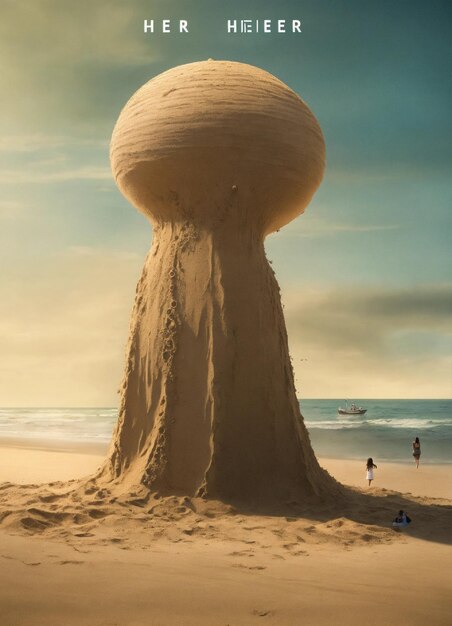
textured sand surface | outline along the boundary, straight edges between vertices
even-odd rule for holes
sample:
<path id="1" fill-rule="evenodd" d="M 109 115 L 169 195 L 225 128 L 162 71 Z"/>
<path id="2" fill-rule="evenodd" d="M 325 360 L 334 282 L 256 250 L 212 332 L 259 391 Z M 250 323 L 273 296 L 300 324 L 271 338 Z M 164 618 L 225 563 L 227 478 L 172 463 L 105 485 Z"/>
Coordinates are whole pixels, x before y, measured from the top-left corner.
<path id="1" fill-rule="evenodd" d="M 452 564 L 452 501 L 408 496 L 382 489 L 350 491 L 345 502 L 307 505 L 300 509 L 269 515 L 195 498 L 151 498 L 147 501 L 131 495 L 122 499 L 76 482 L 37 486 L 0 485 L 0 616 L 2 623 L 27 626 L 57 624 L 70 626 L 196 625 L 217 626 L 267 623 L 283 626 L 362 623 L 372 625 L 446 624 L 452 607 L 448 572 Z M 76 457 L 81 476 L 87 474 L 104 458 L 87 453 L 1 448 L 0 481 L 9 476 L 8 455 L 15 456 L 25 478 L 27 470 L 37 483 L 47 479 L 49 467 L 56 467 L 55 477 L 63 478 Z M 345 483 L 354 484 L 362 464 L 357 462 L 322 460 L 321 464 L 331 471 L 338 467 Z M 393 532 L 389 525 L 394 513 L 401 507 L 408 510 L 414 521 L 404 534 Z M 438 492 L 440 484 L 446 490 L 450 481 L 449 466 L 425 467 Z M 422 495 L 418 472 L 413 468 L 410 492 Z M 387 470 L 399 471 L 399 464 L 388 464 Z M 412 598 L 429 598 L 415 603 Z"/>
<path id="2" fill-rule="evenodd" d="M 206 495 L 227 500 L 288 502 L 338 492 L 338 485 L 317 465 L 296 397 L 278 284 L 267 260 L 263 243 L 265 236 L 302 213 L 323 177 L 325 148 L 321 130 L 313 114 L 299 96 L 272 75 L 256 67 L 234 62 L 207 61 L 176 67 L 152 79 L 134 94 L 118 117 L 110 147 L 113 174 L 121 191 L 153 224 L 153 243 L 137 287 L 118 422 L 111 454 L 98 479 L 118 492 L 146 488 L 165 494 Z"/>
<path id="3" fill-rule="evenodd" d="M 370 626 L 447 626 L 450 622 L 451 600 L 448 576 L 452 563 L 452 547 L 402 537 L 390 545 L 374 545 L 348 550 L 303 545 L 298 555 L 283 549 L 251 554 L 245 541 L 213 543 L 207 541 L 176 543 L 161 541 L 148 550 L 125 549 L 110 545 L 85 546 L 82 539 L 76 550 L 66 545 L 39 539 L 31 541 L 23 537 L 7 537 L 0 533 L 0 616 L 4 624 L 19 626 L 246 626 L 269 624 L 276 626 L 351 626 L 355 624 Z"/>

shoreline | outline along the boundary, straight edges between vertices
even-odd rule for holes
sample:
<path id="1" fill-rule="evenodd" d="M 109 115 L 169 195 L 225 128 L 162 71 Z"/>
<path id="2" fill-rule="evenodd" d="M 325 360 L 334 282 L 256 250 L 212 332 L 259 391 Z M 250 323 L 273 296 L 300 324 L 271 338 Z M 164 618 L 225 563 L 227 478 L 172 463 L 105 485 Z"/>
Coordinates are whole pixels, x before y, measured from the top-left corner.
<path id="1" fill-rule="evenodd" d="M 27 450 L 34 450 L 46 452 L 54 452 L 77 453 L 91 455 L 106 455 L 110 444 L 91 441 L 83 441 L 56 439 L 35 438 L 33 437 L 25 438 L 0 436 L 0 448 L 11 448 Z"/>
<path id="2" fill-rule="evenodd" d="M 89 454 L 102 456 L 107 454 L 110 444 L 110 440 L 102 442 L 62 439 L 56 439 L 32 437 L 13 437 L 0 435 L 0 448 L 11 448 L 27 450 L 38 450 L 48 452 L 59 452 Z M 318 454 L 314 448 L 317 459 L 325 459 L 333 461 L 347 461 L 359 463 L 364 463 L 366 459 L 359 456 L 346 455 L 340 456 L 333 453 L 326 453 Z M 411 466 L 413 463 L 412 457 L 401 459 L 390 457 L 383 457 L 381 456 L 377 458 L 382 463 L 387 463 Z M 424 459 L 421 455 L 421 466 L 452 466 L 452 460 L 432 460 Z M 428 456 L 424 453 L 424 457 Z"/>
<path id="3" fill-rule="evenodd" d="M 31 484 L 70 480 L 87 476 L 95 472 L 105 460 L 109 447 L 107 443 L 64 441 L 57 440 L 4 438 L 0 439 L 0 482 Z M 318 458 L 320 464 L 340 483 L 370 492 L 374 489 L 384 489 L 409 494 L 414 496 L 452 499 L 451 463 L 422 463 L 417 471 L 413 462 L 376 459 L 377 468 L 372 485 L 369 489 L 365 476 L 365 461 L 349 458 L 336 458 L 323 456 Z"/>

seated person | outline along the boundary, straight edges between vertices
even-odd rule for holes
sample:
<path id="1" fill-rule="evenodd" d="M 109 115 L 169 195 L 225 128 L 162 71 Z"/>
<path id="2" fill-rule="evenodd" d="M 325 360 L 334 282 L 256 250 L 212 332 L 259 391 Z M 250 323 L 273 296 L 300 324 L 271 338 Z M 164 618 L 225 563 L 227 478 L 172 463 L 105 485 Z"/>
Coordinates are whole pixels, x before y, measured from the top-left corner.
<path id="1" fill-rule="evenodd" d="M 407 526 L 411 521 L 411 520 L 406 513 L 402 510 L 400 510 L 398 514 L 395 519 L 394 519 L 392 524 L 394 528 L 403 528 Z"/>

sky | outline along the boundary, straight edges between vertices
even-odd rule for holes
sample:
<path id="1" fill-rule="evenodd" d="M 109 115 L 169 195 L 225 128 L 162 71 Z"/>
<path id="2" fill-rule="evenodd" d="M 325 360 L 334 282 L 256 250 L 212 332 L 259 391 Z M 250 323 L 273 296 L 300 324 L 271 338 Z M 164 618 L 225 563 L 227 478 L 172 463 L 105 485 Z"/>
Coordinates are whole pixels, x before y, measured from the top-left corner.
<path id="1" fill-rule="evenodd" d="M 124 354 L 135 287 L 152 235 L 149 224 L 119 193 L 111 176 L 108 154 L 109 138 L 120 111 L 134 91 L 158 73 L 179 64 L 211 58 L 247 62 L 271 72 L 300 94 L 317 116 L 328 147 L 325 179 L 304 215 L 266 239 L 266 251 L 280 283 L 299 398 L 452 398 L 451 123 L 451 2 L 436 0 L 309 0 L 305 1 L 233 0 L 226 3 L 215 0 L 79 0 L 2 0 L 0 7 L 0 62 L 2 115 L 0 125 L 0 406 L 115 406 L 124 363 Z M 302 34 L 227 34 L 227 19 L 302 19 Z M 143 34 L 143 20 L 188 19 L 189 34 Z"/>

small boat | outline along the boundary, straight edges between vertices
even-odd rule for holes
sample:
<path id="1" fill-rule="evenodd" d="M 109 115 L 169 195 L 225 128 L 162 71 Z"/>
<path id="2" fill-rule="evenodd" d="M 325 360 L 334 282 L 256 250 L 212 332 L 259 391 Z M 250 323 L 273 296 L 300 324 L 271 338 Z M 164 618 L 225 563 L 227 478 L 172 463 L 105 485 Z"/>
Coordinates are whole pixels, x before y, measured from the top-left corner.
<path id="1" fill-rule="evenodd" d="M 343 415 L 364 415 L 366 412 L 368 410 L 362 407 L 358 407 L 355 403 L 352 403 L 349 408 L 346 400 L 346 404 L 345 408 L 339 407 L 338 410 L 338 414 Z"/>

